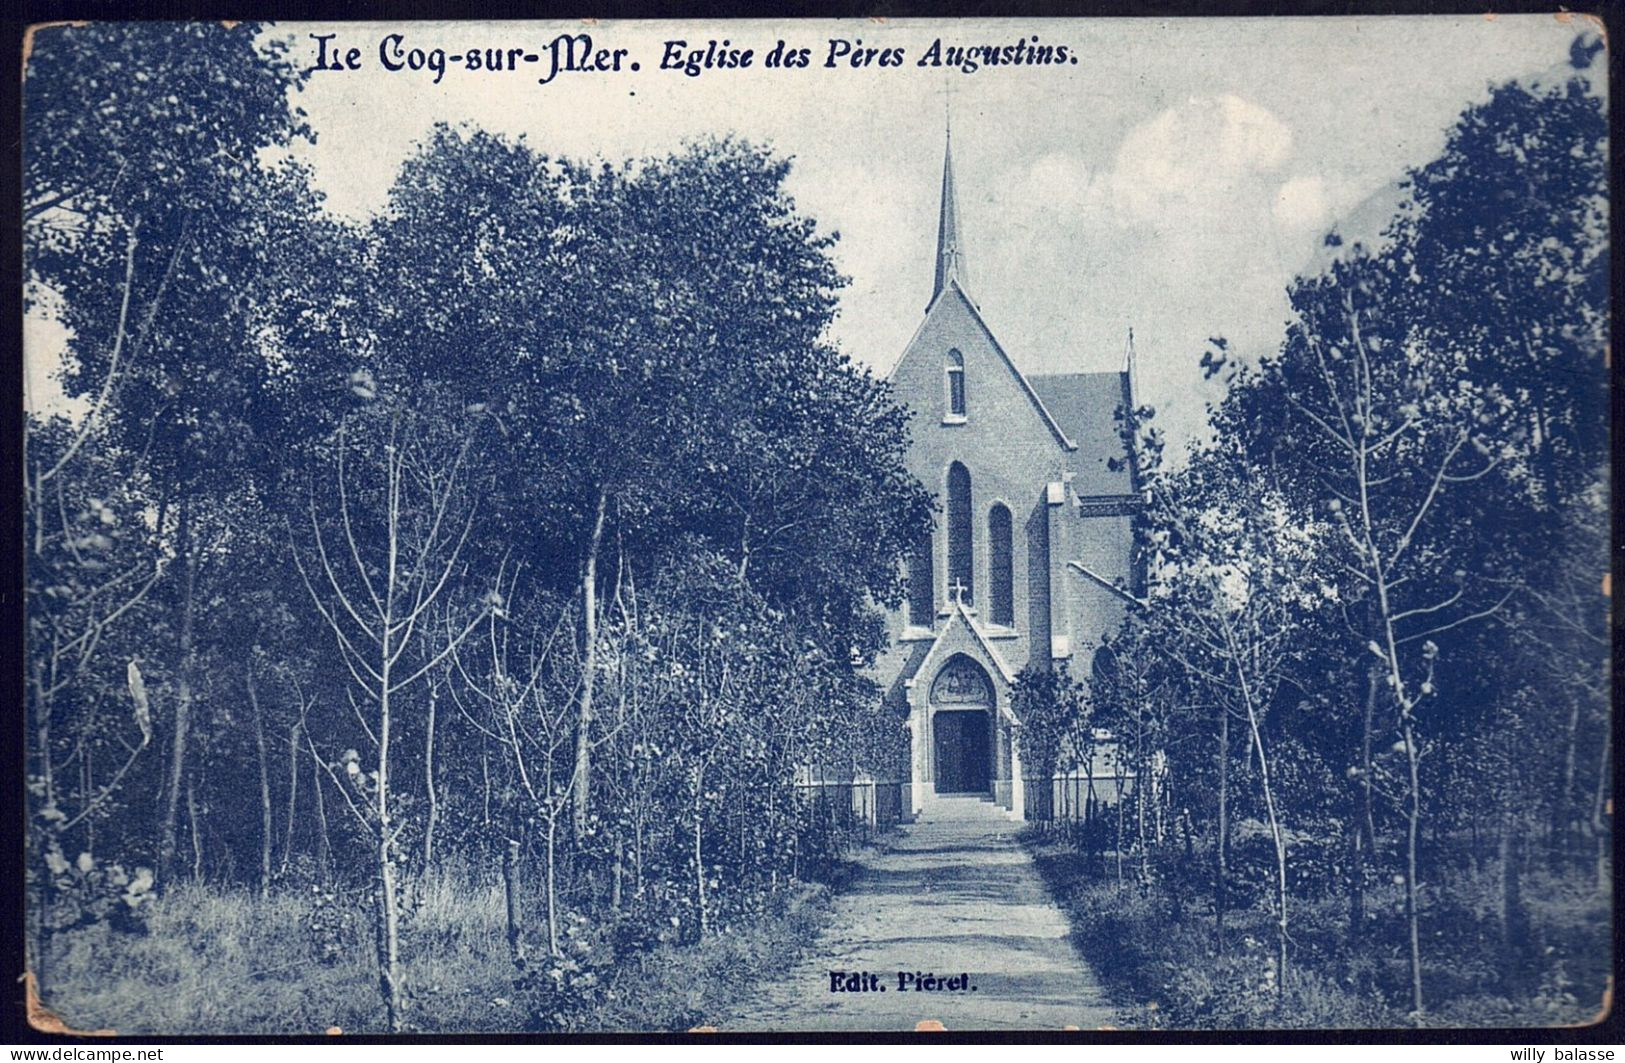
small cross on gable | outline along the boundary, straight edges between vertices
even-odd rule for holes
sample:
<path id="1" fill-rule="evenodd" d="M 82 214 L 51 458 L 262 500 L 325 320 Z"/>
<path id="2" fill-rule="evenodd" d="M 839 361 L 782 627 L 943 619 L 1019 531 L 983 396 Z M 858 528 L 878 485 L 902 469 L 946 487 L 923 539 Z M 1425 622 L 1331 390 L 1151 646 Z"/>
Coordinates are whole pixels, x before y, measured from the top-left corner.
<path id="1" fill-rule="evenodd" d="M 963 581 L 956 579 L 950 586 L 950 590 L 953 602 L 957 605 L 963 603 L 963 596 L 967 588 Z"/>

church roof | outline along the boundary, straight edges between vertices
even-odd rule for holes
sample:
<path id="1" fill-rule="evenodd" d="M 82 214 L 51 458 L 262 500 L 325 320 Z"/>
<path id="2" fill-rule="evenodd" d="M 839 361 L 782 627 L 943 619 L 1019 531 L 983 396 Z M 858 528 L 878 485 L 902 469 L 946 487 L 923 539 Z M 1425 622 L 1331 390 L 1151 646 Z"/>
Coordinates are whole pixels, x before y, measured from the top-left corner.
<path id="1" fill-rule="evenodd" d="M 1124 495 L 1134 490 L 1117 416 L 1118 408 L 1129 400 L 1127 374 L 1122 372 L 1093 372 L 1068 374 L 1030 375 L 1026 379 L 1050 415 L 1077 448 L 1068 454 L 1074 476 L 1073 489 L 1079 496 Z M 1111 467 L 1114 458 L 1118 468 L 1115 472 Z"/>

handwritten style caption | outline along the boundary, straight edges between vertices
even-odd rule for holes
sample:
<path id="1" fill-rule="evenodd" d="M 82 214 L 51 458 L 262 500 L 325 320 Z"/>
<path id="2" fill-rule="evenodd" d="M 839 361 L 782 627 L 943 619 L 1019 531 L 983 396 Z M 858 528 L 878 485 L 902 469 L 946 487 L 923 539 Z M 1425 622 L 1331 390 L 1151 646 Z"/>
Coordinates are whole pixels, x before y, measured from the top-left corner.
<path id="1" fill-rule="evenodd" d="M 536 84 L 547 85 L 563 74 L 623 74 L 640 72 L 645 64 L 628 48 L 610 46 L 587 33 L 561 34 L 542 46 L 518 46 L 494 41 L 442 43 L 390 32 L 367 49 L 347 43 L 337 33 L 309 34 L 315 51 L 312 72 L 346 72 L 373 67 L 430 77 L 436 85 L 449 75 L 535 73 Z M 856 38 L 829 38 L 814 45 L 793 45 L 780 38 L 762 54 L 757 47 L 736 46 L 730 39 L 695 41 L 676 39 L 663 41 L 656 69 L 695 78 L 710 72 L 750 69 L 758 65 L 768 69 L 895 69 L 911 64 L 905 47 L 873 47 Z M 935 38 L 911 63 L 915 67 L 957 69 L 967 74 L 986 68 L 1076 65 L 1077 54 L 1065 44 L 1049 44 L 1034 33 L 1006 42 L 968 43 Z"/>

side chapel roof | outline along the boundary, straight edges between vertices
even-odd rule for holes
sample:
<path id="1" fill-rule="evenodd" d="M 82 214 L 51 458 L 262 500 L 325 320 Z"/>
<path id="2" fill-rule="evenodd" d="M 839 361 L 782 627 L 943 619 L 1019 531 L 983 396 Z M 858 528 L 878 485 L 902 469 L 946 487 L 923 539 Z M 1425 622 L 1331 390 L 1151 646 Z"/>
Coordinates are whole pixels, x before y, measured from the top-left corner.
<path id="1" fill-rule="evenodd" d="M 1107 371 L 1100 372 L 1036 375 L 1027 378 L 1032 388 L 1061 429 L 1078 448 L 1067 455 L 1074 477 L 1074 491 L 1081 496 L 1116 495 L 1128 494 L 1134 490 L 1117 416 L 1120 407 L 1129 401 L 1127 373 Z"/>

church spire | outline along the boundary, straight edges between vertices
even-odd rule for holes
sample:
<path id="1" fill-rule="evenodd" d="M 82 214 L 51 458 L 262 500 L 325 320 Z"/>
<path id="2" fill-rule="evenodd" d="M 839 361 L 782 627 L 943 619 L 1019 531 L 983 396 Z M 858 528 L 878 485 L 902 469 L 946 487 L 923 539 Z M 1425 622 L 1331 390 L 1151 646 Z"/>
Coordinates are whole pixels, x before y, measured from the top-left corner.
<path id="1" fill-rule="evenodd" d="M 967 291 L 968 280 L 958 216 L 952 157 L 950 128 L 945 149 L 934 285 L 930 302 L 934 303 L 950 279 L 954 279 L 962 291 Z"/>
<path id="2" fill-rule="evenodd" d="M 1121 372 L 1131 378 L 1135 377 L 1137 368 L 1137 357 L 1133 329 L 1131 325 L 1128 330 L 1124 352 L 1123 367 Z"/>

